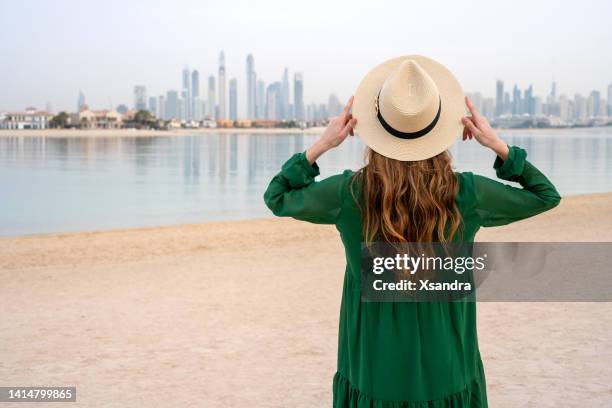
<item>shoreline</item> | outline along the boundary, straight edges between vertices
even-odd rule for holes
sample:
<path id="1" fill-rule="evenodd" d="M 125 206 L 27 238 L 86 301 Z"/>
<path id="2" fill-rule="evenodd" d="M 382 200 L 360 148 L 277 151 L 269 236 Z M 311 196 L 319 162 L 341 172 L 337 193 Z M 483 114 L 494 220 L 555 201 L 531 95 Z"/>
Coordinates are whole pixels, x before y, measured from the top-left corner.
<path id="1" fill-rule="evenodd" d="M 208 226 L 219 227 L 231 227 L 234 225 L 239 226 L 243 224 L 274 221 L 280 218 L 271 215 L 267 217 L 245 218 L 226 220 L 215 220 L 174 224 L 145 225 L 121 228 L 117 228 L 82 230 L 74 230 L 36 233 L 9 235 L 0 235 L 0 244 L 4 241 L 18 239 L 55 238 L 60 239 L 82 235 L 91 235 L 115 233 L 145 233 L 158 230 L 168 230 L 184 228 L 204 228 Z M 568 200 L 572 201 L 589 202 L 596 201 L 596 202 L 609 200 L 612 205 L 612 192 L 600 192 L 594 193 L 567 195 L 562 197 L 562 203 Z M 612 234 L 609 239 L 612 240 Z"/>
<path id="2" fill-rule="evenodd" d="M 209 128 L 187 129 L 161 130 L 114 129 L 28 129 L 18 130 L 0 129 L 0 138 L 17 137 L 43 137 L 56 138 L 71 137 L 80 138 L 89 137 L 93 138 L 100 137 L 145 137 L 168 136 L 186 136 L 216 134 L 222 133 L 223 134 L 317 134 L 323 131 L 323 127 L 314 127 L 305 129 L 291 128 L 284 129 L 282 128 Z"/>
<path id="3" fill-rule="evenodd" d="M 308 135 L 321 133 L 325 128 L 323 127 L 313 127 L 304 129 L 292 128 L 211 128 L 185 129 L 163 130 L 113 129 L 26 129 L 18 130 L 0 129 L 0 138 L 31 137 L 42 137 L 57 138 L 72 137 L 76 138 L 123 137 L 190 136 L 198 135 L 219 134 L 242 134 L 247 135 L 268 134 L 303 134 Z M 598 127 L 570 128 L 532 128 L 510 129 L 502 128 L 496 129 L 502 133 L 526 132 L 524 131 L 543 133 L 598 129 L 607 129 L 612 128 L 609 126 L 602 126 Z"/>

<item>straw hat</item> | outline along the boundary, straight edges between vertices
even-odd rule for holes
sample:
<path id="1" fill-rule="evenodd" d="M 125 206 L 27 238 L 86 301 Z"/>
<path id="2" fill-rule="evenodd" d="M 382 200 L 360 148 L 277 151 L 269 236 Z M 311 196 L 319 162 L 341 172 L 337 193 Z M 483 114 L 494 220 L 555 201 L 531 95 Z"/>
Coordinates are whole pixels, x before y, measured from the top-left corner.
<path id="1" fill-rule="evenodd" d="M 446 150 L 462 132 L 463 126 L 460 119 L 465 115 L 463 90 L 457 80 L 449 70 L 439 63 L 429 58 L 416 55 L 410 55 L 392 59 L 382 63 L 370 71 L 361 82 L 355 94 L 352 113 L 359 120 L 355 129 L 366 145 L 383 156 L 402 161 L 415 161 L 430 158 Z"/>

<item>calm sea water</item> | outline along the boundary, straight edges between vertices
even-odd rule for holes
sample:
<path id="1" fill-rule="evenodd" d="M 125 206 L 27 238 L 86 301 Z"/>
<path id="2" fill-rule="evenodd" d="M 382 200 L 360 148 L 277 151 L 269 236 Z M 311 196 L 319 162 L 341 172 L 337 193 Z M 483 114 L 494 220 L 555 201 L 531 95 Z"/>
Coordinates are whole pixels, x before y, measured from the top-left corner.
<path id="1" fill-rule="evenodd" d="M 6 236 L 175 224 L 272 216 L 262 202 L 262 195 L 269 181 L 284 161 L 294 153 L 305 150 L 317 135 L 268 134 L 205 134 L 179 137 L 71 138 L 9 137 L 0 139 L 0 235 Z M 527 148 L 530 160 L 548 175 L 563 195 L 612 191 L 612 128 L 501 132 L 506 142 Z M 495 155 L 473 142 L 458 142 L 451 150 L 458 170 L 471 171 L 494 177 L 491 166 Z M 355 137 L 319 160 L 323 178 L 348 168 L 358 169 L 363 161 L 363 144 Z"/>

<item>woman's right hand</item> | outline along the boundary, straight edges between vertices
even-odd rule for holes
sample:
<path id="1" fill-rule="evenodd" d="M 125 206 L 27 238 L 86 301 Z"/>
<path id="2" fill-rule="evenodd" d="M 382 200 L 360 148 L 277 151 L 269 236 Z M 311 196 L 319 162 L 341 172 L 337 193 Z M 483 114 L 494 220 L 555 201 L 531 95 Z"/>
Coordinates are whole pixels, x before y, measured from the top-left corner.
<path id="1" fill-rule="evenodd" d="M 483 146 L 487 147 L 493 150 L 504 162 L 508 156 L 509 149 L 506 143 L 501 139 L 490 125 L 487 119 L 477 111 L 468 97 L 465 97 L 465 101 L 471 115 L 462 118 L 462 122 L 465 126 L 463 132 L 463 140 L 470 140 L 474 138 Z"/>
<path id="2" fill-rule="evenodd" d="M 316 142 L 307 150 L 306 155 L 308 161 L 312 164 L 325 152 L 341 144 L 349 135 L 353 135 L 353 129 L 357 122 L 357 119 L 352 116 L 351 110 L 354 98 L 352 95 L 340 115 L 331 119 L 326 129 Z"/>

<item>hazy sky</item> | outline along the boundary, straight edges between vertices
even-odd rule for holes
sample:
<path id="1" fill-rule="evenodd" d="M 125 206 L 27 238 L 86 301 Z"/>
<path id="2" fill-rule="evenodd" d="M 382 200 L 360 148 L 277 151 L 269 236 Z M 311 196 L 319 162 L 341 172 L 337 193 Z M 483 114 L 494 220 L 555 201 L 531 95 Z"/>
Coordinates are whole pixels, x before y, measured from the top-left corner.
<path id="1" fill-rule="evenodd" d="M 219 50 L 225 50 L 228 78 L 237 77 L 239 85 L 239 111 L 245 112 L 245 60 L 249 52 L 254 55 L 257 75 L 268 83 L 281 78 L 283 67 L 304 73 L 305 101 L 325 102 L 332 91 L 344 99 L 352 93 L 367 70 L 387 58 L 414 53 L 434 57 L 455 72 L 466 92 L 479 91 L 492 97 L 496 78 L 504 79 L 508 88 L 516 82 L 522 89 L 532 83 L 538 96 L 548 94 L 552 77 L 558 82 L 558 93 L 590 92 L 594 88 L 604 91 L 612 79 L 612 0 L 553 1 L 543 0 L 483 1 L 355 1 L 311 0 L 304 1 L 238 0 L 211 1 L 171 0 L 123 1 L 21 0 L 3 2 L 0 17 L 0 110 L 21 110 L 30 104 L 43 109 L 48 100 L 55 109 L 75 110 L 78 91 L 82 89 L 90 106 L 97 108 L 133 103 L 132 91 L 135 84 L 146 85 L 149 96 L 164 93 L 168 88 L 180 89 L 182 68 L 199 68 L 203 95 L 208 75 L 216 73 Z"/>

